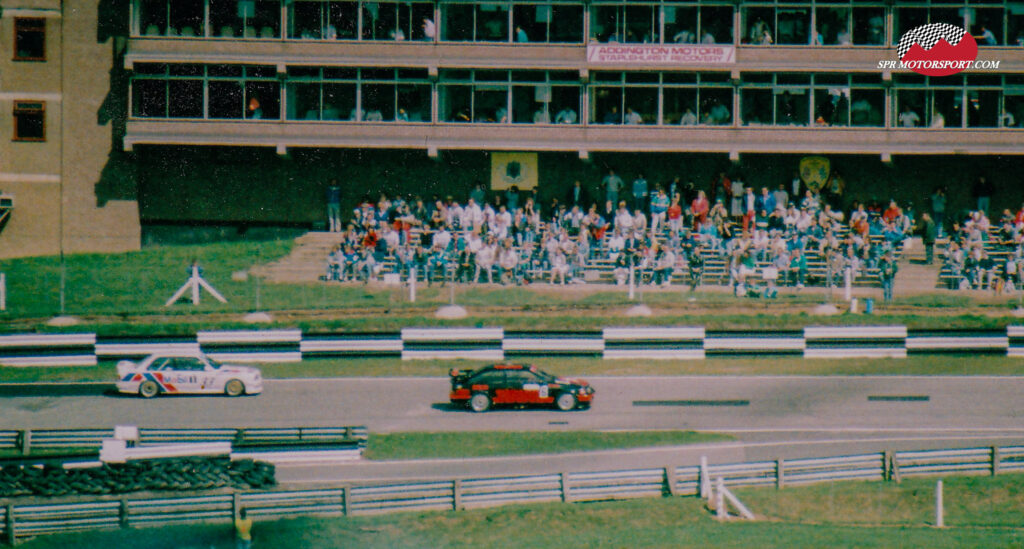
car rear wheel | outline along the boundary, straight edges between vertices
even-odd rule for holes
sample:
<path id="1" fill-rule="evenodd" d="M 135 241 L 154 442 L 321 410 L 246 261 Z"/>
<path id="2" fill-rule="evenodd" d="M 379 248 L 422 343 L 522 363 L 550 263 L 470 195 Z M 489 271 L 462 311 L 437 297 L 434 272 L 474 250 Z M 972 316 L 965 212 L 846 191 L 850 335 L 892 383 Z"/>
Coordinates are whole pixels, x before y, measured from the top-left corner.
<path id="1" fill-rule="evenodd" d="M 151 398 L 155 396 L 159 393 L 159 387 L 154 381 L 150 380 L 146 380 L 140 385 L 139 389 L 139 393 L 141 397 L 147 398 Z"/>
<path id="2" fill-rule="evenodd" d="M 574 409 L 577 405 L 577 401 L 575 395 L 568 393 L 562 393 L 557 399 L 557 405 L 560 410 L 565 411 L 569 411 Z"/>
<path id="3" fill-rule="evenodd" d="M 244 385 L 241 381 L 236 379 L 232 379 L 227 382 L 225 386 L 225 393 L 229 396 L 239 396 L 243 394 L 245 390 Z"/>
<path id="4" fill-rule="evenodd" d="M 478 413 L 487 411 L 491 405 L 491 399 L 486 393 L 479 393 L 472 396 L 470 403 L 470 407 L 473 411 Z"/>

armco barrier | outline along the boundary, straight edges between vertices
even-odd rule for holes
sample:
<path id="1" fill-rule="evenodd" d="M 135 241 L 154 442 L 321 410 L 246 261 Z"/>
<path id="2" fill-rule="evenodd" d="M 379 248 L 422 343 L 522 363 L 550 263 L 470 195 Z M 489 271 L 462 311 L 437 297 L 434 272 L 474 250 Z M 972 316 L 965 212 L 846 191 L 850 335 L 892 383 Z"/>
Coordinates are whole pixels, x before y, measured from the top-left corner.
<path id="1" fill-rule="evenodd" d="M 727 331 L 707 332 L 704 327 L 665 326 L 661 327 L 609 327 L 599 331 L 577 333 L 524 331 L 515 332 L 497 328 L 405 328 L 399 333 L 361 334 L 304 334 L 297 330 L 204 331 L 190 337 L 98 338 L 93 334 L 45 335 L 28 334 L 0 336 L 0 365 L 37 366 L 94 365 L 97 361 L 144 357 L 152 352 L 203 351 L 220 360 L 254 362 L 296 362 L 309 358 L 348 357 L 392 357 L 404 359 L 461 359 L 496 360 L 548 356 L 602 357 L 606 359 L 693 359 L 773 355 L 813 358 L 841 358 L 904 357 L 910 354 L 982 353 L 1024 357 L 1024 326 L 1010 326 L 1003 330 L 912 331 L 903 326 L 832 326 L 773 332 Z"/>
<path id="2" fill-rule="evenodd" d="M 345 441 L 364 448 L 369 435 L 365 426 L 345 426 L 338 427 L 254 428 L 181 428 L 177 429 L 139 428 L 139 445 L 211 442 L 230 442 L 236 445 L 311 444 Z M 114 429 L 44 429 L 15 431 L 11 430 L 0 431 L 0 449 L 21 449 L 26 455 L 33 448 L 99 448 L 102 440 L 114 437 Z"/>
<path id="3" fill-rule="evenodd" d="M 535 502 L 579 502 L 629 498 L 698 495 L 702 471 L 696 466 L 669 467 L 665 468 L 533 475 L 358 486 L 346 486 L 312 490 L 277 490 L 195 496 L 104 499 L 91 502 L 0 504 L 0 532 L 11 544 L 19 538 L 47 533 L 148 524 L 167 524 L 186 521 L 228 521 L 242 505 L 254 517 L 286 517 L 306 515 L 366 515 L 408 511 L 455 510 Z M 844 456 L 708 465 L 708 481 L 722 479 L 728 487 L 777 486 L 851 480 L 898 480 L 902 477 L 933 475 L 998 474 L 1002 472 L 1024 471 L 1024 446 L 896 452 L 884 452 Z"/>

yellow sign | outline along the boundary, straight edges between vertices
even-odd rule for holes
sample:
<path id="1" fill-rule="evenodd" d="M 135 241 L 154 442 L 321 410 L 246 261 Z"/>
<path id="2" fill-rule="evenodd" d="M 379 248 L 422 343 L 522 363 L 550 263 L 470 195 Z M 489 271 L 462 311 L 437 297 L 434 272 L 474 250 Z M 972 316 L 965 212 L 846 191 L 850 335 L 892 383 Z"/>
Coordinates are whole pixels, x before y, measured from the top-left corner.
<path id="1" fill-rule="evenodd" d="M 831 172 L 829 158 L 818 156 L 808 156 L 801 159 L 799 166 L 800 177 L 809 189 L 818 193 L 828 180 Z"/>
<path id="2" fill-rule="evenodd" d="M 538 183 L 538 158 L 537 153 L 516 152 L 506 153 L 493 152 L 491 156 L 491 190 L 504 190 L 514 186 L 521 190 L 533 189 Z"/>

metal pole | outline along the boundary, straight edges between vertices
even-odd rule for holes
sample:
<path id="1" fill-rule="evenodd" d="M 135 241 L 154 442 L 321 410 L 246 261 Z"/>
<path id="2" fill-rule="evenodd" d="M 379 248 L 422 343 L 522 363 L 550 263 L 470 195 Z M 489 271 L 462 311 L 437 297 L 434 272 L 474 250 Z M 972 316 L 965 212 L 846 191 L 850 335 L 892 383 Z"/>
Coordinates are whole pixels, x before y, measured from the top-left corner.
<path id="1" fill-rule="evenodd" d="M 409 298 L 411 303 L 416 303 L 416 292 L 417 270 L 414 264 L 410 269 L 409 280 L 410 292 Z"/>
<path id="2" fill-rule="evenodd" d="M 630 270 L 629 275 L 628 300 L 633 301 L 635 297 L 635 272 L 632 258 L 630 258 L 629 263 Z"/>
<path id="3" fill-rule="evenodd" d="M 60 261 L 60 269 L 59 308 L 60 315 L 65 315 L 65 297 L 66 275 L 66 265 L 63 253 L 61 250 Z"/>
<path id="4" fill-rule="evenodd" d="M 261 292 L 260 280 L 258 276 L 254 276 L 255 280 L 255 310 L 258 311 L 261 309 L 261 299 L 260 290 Z M 261 246 L 257 245 L 257 260 L 256 264 L 259 265 L 261 262 Z"/>
<path id="5" fill-rule="evenodd" d="M 6 286 L 6 273 L 0 273 L 0 311 L 6 311 L 6 293 L 7 295 Z"/>
<path id="6" fill-rule="evenodd" d="M 940 528 L 944 528 L 943 482 L 941 479 L 937 480 L 935 498 L 935 527 Z"/>
<path id="7" fill-rule="evenodd" d="M 852 271 L 852 267 L 847 267 L 844 271 L 845 299 L 848 303 L 851 299 Z"/>

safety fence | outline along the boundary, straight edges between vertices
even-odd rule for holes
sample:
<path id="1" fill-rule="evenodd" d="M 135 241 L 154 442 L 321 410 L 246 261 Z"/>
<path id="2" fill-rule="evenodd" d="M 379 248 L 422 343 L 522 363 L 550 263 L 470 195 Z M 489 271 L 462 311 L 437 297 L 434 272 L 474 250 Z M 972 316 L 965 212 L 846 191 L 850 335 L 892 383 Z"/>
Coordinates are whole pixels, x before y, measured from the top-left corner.
<path id="1" fill-rule="evenodd" d="M 506 331 L 502 328 L 407 328 L 391 333 L 304 333 L 297 329 L 271 330 L 203 331 L 191 336 L 138 338 L 99 337 L 94 334 L 25 334 L 0 336 L 0 364 L 14 366 L 96 365 L 101 360 L 139 359 L 152 353 L 205 352 L 216 360 L 259 362 L 297 362 L 307 358 L 362 357 L 394 357 L 404 359 L 464 359 L 497 360 L 552 356 L 598 357 L 608 359 L 660 358 L 665 359 L 703 359 L 709 357 L 776 356 L 800 356 L 811 358 L 905 357 L 909 354 L 978 353 L 1009 356 L 1024 356 L 1024 325 L 997 330 L 918 331 L 898 326 L 810 326 L 798 331 L 709 331 L 700 326 L 608 327 L 599 331 L 565 332 Z"/>
<path id="2" fill-rule="evenodd" d="M 289 517 L 307 515 L 367 515 L 408 511 L 455 510 L 537 502 L 583 502 L 634 498 L 699 495 L 702 483 L 721 478 L 727 487 L 784 486 L 847 480 L 894 481 L 913 476 L 985 474 L 1024 472 L 1024 446 L 895 452 L 881 452 L 832 457 L 778 460 L 755 462 L 592 472 L 566 472 L 551 474 L 337 487 L 321 489 L 238 492 L 186 497 L 126 498 L 67 503 L 7 502 L 0 506 L 4 537 L 11 545 L 21 538 L 47 533 L 196 521 L 229 521 L 242 506 L 253 517 Z"/>
<path id="3" fill-rule="evenodd" d="M 346 444 L 361 448 L 365 448 L 368 438 L 368 432 L 365 426 L 343 426 L 339 427 L 247 428 L 138 428 L 136 441 L 138 445 L 172 444 L 210 442 L 228 442 L 237 447 L 254 447 L 280 445 Z M 101 429 L 46 429 L 24 430 L 0 430 L 0 450 L 19 450 L 26 455 L 34 449 L 98 449 L 102 444 L 102 440 L 115 438 L 115 428 Z"/>

